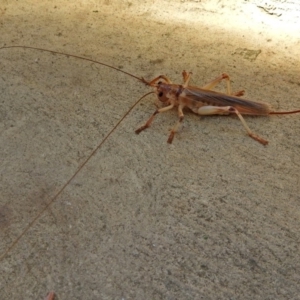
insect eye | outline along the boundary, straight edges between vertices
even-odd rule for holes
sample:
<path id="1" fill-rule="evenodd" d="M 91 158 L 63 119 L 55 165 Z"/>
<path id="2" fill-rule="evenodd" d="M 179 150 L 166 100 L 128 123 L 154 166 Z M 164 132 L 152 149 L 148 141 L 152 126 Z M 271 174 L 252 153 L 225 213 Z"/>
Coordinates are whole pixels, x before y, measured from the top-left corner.
<path id="1" fill-rule="evenodd" d="M 160 81 L 159 80 L 158 85 L 162 84 L 162 81 Z"/>
<path id="2" fill-rule="evenodd" d="M 161 92 L 157 95 L 160 97 L 164 96 L 163 95 L 163 92 Z"/>

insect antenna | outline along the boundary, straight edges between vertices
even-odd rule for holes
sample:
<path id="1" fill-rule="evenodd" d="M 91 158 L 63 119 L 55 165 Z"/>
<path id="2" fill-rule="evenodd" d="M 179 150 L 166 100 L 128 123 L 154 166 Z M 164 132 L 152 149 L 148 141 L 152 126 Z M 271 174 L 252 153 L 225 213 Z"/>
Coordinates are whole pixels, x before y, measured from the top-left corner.
<path id="1" fill-rule="evenodd" d="M 61 188 L 54 196 L 46 205 L 34 218 L 25 228 L 20 234 L 4 252 L 4 253 L 0 254 L 0 261 L 2 261 L 7 255 L 36 222 L 43 214 L 55 201 L 59 196 L 85 166 L 106 141 L 116 129 L 120 124 L 130 113 L 138 104 L 139 102 L 147 96 L 155 92 L 152 91 L 145 94 L 137 100 L 121 118 L 106 135 L 98 145 L 91 153 L 87 158 L 79 167 L 75 173 L 71 176 Z M 60 52 L 45 49 L 26 46 L 8 46 L 0 48 L 0 49 L 19 48 L 31 49 L 43 51 L 52 53 L 56 54 L 60 54 L 89 61 L 95 63 L 114 69 L 132 77 L 135 78 L 144 83 L 148 82 L 142 78 L 140 78 L 122 70 L 104 63 L 100 62 L 90 59 L 74 55 L 67 54 Z"/>
<path id="2" fill-rule="evenodd" d="M 54 202 L 65 189 L 72 181 L 77 175 L 84 167 L 89 161 L 116 129 L 120 124 L 136 106 L 142 99 L 151 94 L 155 92 L 152 91 L 147 93 L 138 99 L 122 117 L 107 134 L 103 139 L 87 158 L 77 170 L 69 179 L 57 193 L 49 202 L 36 216 L 26 227 L 21 233 L 7 249 L 0 256 L 0 261 L 2 261 L 6 256 L 15 246 L 20 240 L 28 231 L 41 216 Z"/>
<path id="3" fill-rule="evenodd" d="M 121 69 L 102 62 L 97 61 L 93 59 L 88 58 L 72 54 L 69 54 L 57 51 L 50 50 L 42 48 L 28 46 L 24 46 L 17 45 L 13 46 L 4 46 L 0 48 L 0 50 L 5 49 L 17 48 L 30 49 L 47 52 L 49 53 L 62 55 L 88 61 L 97 64 L 102 65 L 106 67 L 110 68 L 123 73 L 140 81 L 143 83 L 147 84 L 147 82 L 144 78 L 140 78 L 128 72 L 121 70 Z"/>

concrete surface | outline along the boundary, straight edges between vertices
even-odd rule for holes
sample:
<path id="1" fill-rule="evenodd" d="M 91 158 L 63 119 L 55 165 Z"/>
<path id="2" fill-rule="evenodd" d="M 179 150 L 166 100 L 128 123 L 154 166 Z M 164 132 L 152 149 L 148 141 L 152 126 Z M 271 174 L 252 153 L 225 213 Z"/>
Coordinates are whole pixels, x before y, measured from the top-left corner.
<path id="1" fill-rule="evenodd" d="M 300 299 L 300 161 L 300 116 L 245 117 L 252 130 L 270 141 L 266 148 L 247 136 L 239 120 L 233 116 L 200 117 L 187 112 L 183 127 L 177 135 L 172 146 L 166 143 L 168 131 L 177 120 L 176 110 L 158 116 L 152 127 L 136 136 L 133 131 L 144 122 L 154 110 L 155 96 L 147 97 L 130 113 L 81 169 L 91 154 L 134 102 L 149 89 L 131 78 L 112 70 L 84 61 L 32 50 L 2 49 L 0 53 L 1 125 L 0 272 L 0 299 L 43 299 L 51 289 L 59 299 Z M 224 71 L 231 75 L 234 90 L 246 89 L 245 98 L 268 102 L 277 110 L 300 108 L 299 52 L 300 46 L 299 14 L 300 7 L 297 1 L 115 1 L 70 1 L 0 0 L 0 45 L 30 45 L 93 58 L 149 79 L 164 73 L 175 82 L 181 83 L 181 70 L 193 71 L 193 84 L 201 86 Z M 223 92 L 224 84 L 217 88 Z"/>

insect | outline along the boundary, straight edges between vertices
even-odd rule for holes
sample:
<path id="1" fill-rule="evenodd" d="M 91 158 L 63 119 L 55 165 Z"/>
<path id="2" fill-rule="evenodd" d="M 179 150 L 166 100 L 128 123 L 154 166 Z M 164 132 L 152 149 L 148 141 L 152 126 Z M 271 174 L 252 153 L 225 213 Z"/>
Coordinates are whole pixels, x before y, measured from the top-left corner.
<path id="1" fill-rule="evenodd" d="M 240 91 L 232 93 L 229 76 L 225 72 L 212 81 L 200 88 L 189 84 L 192 73 L 184 71 L 182 72 L 183 80 L 183 84 L 173 84 L 167 76 L 161 75 L 150 81 L 145 80 L 142 76 L 141 78 L 120 69 L 104 63 L 87 58 L 55 51 L 40 48 L 25 46 L 5 46 L 0 49 L 18 48 L 31 49 L 53 53 L 81 59 L 105 66 L 125 74 L 134 78 L 148 86 L 153 87 L 154 91 L 146 94 L 137 101 L 134 106 L 142 99 L 152 93 L 156 93 L 158 100 L 164 105 L 160 108 L 157 108 L 147 121 L 134 132 L 138 134 L 150 126 L 156 115 L 170 110 L 177 107 L 179 119 L 171 130 L 167 142 L 171 144 L 177 131 L 179 130 L 184 118 L 183 110 L 186 108 L 199 115 L 226 115 L 235 114 L 240 120 L 249 136 L 263 145 L 267 145 L 268 141 L 251 131 L 242 115 L 257 115 L 264 116 L 274 114 L 287 114 L 300 113 L 300 110 L 286 111 L 278 112 L 271 109 L 270 105 L 266 103 L 238 98 L 244 95 L 244 91 Z M 218 83 L 225 79 L 227 86 L 227 93 L 216 92 L 212 90 Z"/>

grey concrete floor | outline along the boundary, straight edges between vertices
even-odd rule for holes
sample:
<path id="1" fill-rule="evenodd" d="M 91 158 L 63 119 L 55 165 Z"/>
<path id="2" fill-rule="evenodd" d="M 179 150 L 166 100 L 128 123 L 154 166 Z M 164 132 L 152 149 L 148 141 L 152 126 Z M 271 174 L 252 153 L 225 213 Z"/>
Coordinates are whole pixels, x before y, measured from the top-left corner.
<path id="1" fill-rule="evenodd" d="M 300 115 L 245 118 L 251 129 L 269 141 L 269 146 L 263 146 L 247 136 L 239 120 L 233 116 L 200 117 L 186 111 L 184 125 L 171 145 L 166 143 L 169 130 L 177 120 L 176 110 L 160 115 L 149 129 L 136 136 L 133 131 L 155 111 L 155 96 L 149 96 L 134 108 L 92 156 L 93 152 L 138 98 L 150 90 L 134 79 L 110 69 L 84 61 L 44 52 L 16 48 L 0 50 L 0 87 L 1 91 L 0 130 L 1 136 L 0 259 L 0 299 L 43 299 L 52 289 L 58 299 L 300 299 L 300 161 Z M 245 98 L 268 102 L 277 110 L 300 109 L 299 17 L 300 7 L 295 0 L 285 4 L 280 1 L 73 1 L 10 1 L 0 0 L 0 46 L 19 45 L 35 46 L 96 59 L 148 79 L 164 73 L 175 82 L 182 83 L 181 72 L 185 69 L 193 72 L 192 84 L 201 86 L 224 71 L 231 75 L 234 90 L 246 89 Z M 223 91 L 226 86 L 220 85 L 217 90 Z"/>

